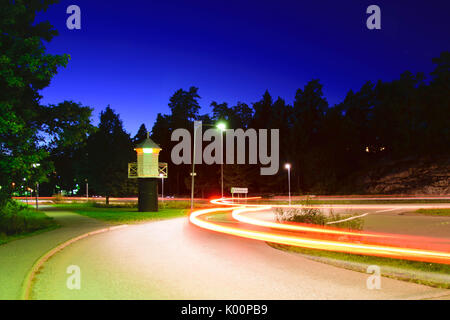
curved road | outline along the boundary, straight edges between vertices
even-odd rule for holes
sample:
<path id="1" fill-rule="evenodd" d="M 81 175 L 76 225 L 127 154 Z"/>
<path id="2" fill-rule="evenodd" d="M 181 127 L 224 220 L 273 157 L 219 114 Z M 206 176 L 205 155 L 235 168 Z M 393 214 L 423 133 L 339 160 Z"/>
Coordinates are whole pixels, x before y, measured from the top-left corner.
<path id="1" fill-rule="evenodd" d="M 135 225 L 86 238 L 71 245 L 47 261 L 35 280 L 32 293 L 32 299 L 410 299 L 435 298 L 450 295 L 448 291 L 382 277 L 381 290 L 369 290 L 366 286 L 366 281 L 369 275 L 339 268 L 306 259 L 301 256 L 273 249 L 263 242 L 220 234 L 201 229 L 189 223 L 185 217 L 171 220 Z M 68 275 L 66 271 L 69 265 L 78 265 L 81 270 L 81 290 L 69 290 L 66 286 Z"/>

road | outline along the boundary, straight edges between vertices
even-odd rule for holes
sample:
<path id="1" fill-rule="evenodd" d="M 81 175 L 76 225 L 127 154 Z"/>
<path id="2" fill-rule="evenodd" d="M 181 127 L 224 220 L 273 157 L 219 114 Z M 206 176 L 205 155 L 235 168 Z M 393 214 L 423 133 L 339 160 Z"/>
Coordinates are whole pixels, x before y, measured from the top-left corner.
<path id="1" fill-rule="evenodd" d="M 69 246 L 46 262 L 34 283 L 32 294 L 32 299 L 410 299 L 435 298 L 449 295 L 449 291 L 386 278 L 382 278 L 381 290 L 369 290 L 366 286 L 366 281 L 369 275 L 339 268 L 309 260 L 301 256 L 273 249 L 263 242 L 207 231 L 190 224 L 186 218 L 176 219 L 130 226 L 84 239 Z M 78 265 L 81 271 L 81 290 L 69 290 L 66 286 L 68 275 L 66 271 L 69 265 Z"/>

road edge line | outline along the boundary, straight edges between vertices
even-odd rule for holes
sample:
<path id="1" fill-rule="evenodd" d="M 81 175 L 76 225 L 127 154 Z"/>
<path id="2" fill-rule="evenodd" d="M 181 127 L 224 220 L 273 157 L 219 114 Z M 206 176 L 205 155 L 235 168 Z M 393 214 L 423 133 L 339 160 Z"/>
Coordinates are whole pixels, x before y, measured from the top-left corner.
<path id="1" fill-rule="evenodd" d="M 87 238 L 87 237 L 119 229 L 127 227 L 129 225 L 121 225 L 117 226 L 114 226 L 92 231 L 78 236 L 70 239 L 64 242 L 59 245 L 48 251 L 43 255 L 35 262 L 30 270 L 27 274 L 23 282 L 20 298 L 22 300 L 30 300 L 30 296 L 32 289 L 32 284 L 35 277 L 37 273 L 41 268 L 45 262 L 46 262 L 53 256 L 68 246 L 80 240 Z"/>

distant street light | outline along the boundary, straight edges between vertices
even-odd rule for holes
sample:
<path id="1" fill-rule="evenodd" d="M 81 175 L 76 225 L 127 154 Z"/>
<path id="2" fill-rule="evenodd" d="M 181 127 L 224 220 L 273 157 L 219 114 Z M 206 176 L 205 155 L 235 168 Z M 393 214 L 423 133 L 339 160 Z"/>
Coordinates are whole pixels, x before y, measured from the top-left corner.
<path id="1" fill-rule="evenodd" d="M 28 206 L 28 186 L 27 188 L 26 178 L 23 178 L 23 179 L 25 186 L 25 191 L 26 203 Z"/>
<path id="2" fill-rule="evenodd" d="M 164 174 L 160 173 L 159 175 L 161 179 L 162 183 L 162 193 L 161 191 L 162 202 L 164 202 Z"/>
<path id="3" fill-rule="evenodd" d="M 219 122 L 216 126 L 219 130 L 224 131 L 226 130 L 226 124 L 223 122 Z"/>
<path id="4" fill-rule="evenodd" d="M 288 171 L 288 183 L 289 199 L 289 205 L 291 205 L 291 198 L 290 183 L 290 172 L 291 166 L 288 162 L 286 165 L 285 163 L 285 167 Z"/>
<path id="5" fill-rule="evenodd" d="M 40 182 L 36 181 L 36 188 L 35 192 L 36 204 L 36 210 L 39 210 L 38 202 L 39 194 L 39 183 Z M 35 163 L 31 165 L 33 166 L 32 167 L 36 169 L 36 168 L 40 167 L 40 163 Z"/>
<path id="6" fill-rule="evenodd" d="M 217 123 L 217 127 L 220 131 L 221 137 L 221 159 L 222 157 L 221 166 L 221 196 L 223 199 L 224 195 L 224 191 L 223 176 L 223 164 L 224 160 L 223 149 L 223 133 L 226 129 L 226 124 L 222 122 Z"/>
<path id="7" fill-rule="evenodd" d="M 88 179 L 85 179 L 86 185 L 86 199 L 88 203 L 89 200 L 89 190 Z"/>

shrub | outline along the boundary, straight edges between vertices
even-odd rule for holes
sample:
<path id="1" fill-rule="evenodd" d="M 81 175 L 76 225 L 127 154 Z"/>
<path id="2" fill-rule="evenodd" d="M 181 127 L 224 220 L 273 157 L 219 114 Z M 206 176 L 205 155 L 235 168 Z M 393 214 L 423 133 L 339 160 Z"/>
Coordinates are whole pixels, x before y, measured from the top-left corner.
<path id="1" fill-rule="evenodd" d="M 279 222 L 294 222 L 318 225 L 323 226 L 328 225 L 328 223 L 344 219 L 355 216 L 350 214 L 344 215 L 335 214 L 332 210 L 328 216 L 323 213 L 319 208 L 313 208 L 304 207 L 300 208 L 288 208 L 290 209 L 277 208 L 275 209 L 276 219 Z M 355 218 L 350 220 L 339 223 L 331 224 L 329 226 L 333 227 L 357 230 L 363 230 L 363 219 L 359 218 Z"/>
<path id="2" fill-rule="evenodd" d="M 355 230 L 362 230 L 364 225 L 364 220 L 361 218 L 356 218 L 349 220 L 338 223 L 329 224 L 331 225 L 329 226 L 340 228 Z M 335 214 L 331 211 L 328 222 L 338 221 L 346 219 L 355 216 L 355 214 L 348 214 L 344 216 L 343 216 L 339 214 Z"/>
<path id="3" fill-rule="evenodd" d="M 0 237 L 4 237 L 37 231 L 38 230 L 48 228 L 55 225 L 54 220 L 41 212 L 30 209 L 25 205 L 16 201 L 11 200 L 6 202 L 2 208 L 0 208 Z"/>

